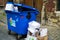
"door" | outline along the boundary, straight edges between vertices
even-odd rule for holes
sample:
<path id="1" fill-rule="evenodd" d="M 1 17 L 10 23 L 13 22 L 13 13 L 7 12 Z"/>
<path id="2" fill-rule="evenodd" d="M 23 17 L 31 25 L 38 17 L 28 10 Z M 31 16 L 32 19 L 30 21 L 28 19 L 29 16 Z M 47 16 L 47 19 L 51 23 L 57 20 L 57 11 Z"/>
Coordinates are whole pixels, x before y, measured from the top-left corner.
<path id="1" fill-rule="evenodd" d="M 40 12 L 38 16 L 37 14 L 37 21 L 41 22 L 41 13 L 43 4 L 43 0 L 35 0 L 35 9 L 36 7 L 39 11 Z"/>
<path id="2" fill-rule="evenodd" d="M 25 0 L 25 4 L 31 6 L 33 6 L 33 0 Z"/>

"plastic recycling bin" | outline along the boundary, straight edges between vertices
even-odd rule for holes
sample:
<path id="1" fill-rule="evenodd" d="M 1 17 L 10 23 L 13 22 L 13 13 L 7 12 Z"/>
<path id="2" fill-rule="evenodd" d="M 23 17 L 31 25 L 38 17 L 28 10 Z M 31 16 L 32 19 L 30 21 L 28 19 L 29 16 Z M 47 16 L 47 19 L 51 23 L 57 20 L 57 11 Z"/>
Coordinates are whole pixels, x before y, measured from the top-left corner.
<path id="1" fill-rule="evenodd" d="M 7 15 L 7 18 L 8 30 L 10 30 L 20 35 L 26 35 L 28 30 L 28 23 L 31 21 L 36 20 L 36 15 L 38 14 L 38 10 L 35 10 L 37 9 L 30 7 L 32 6 L 28 6 L 23 4 L 14 4 L 14 6 L 18 7 L 18 11 L 17 13 L 14 9 L 14 11 L 6 10 L 5 11 Z"/>

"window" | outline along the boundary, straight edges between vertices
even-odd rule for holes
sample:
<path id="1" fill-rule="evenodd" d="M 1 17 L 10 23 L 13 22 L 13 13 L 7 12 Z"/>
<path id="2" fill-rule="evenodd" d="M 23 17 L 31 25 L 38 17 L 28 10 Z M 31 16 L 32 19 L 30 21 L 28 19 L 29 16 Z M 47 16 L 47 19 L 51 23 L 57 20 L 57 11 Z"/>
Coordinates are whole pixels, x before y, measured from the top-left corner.
<path id="1" fill-rule="evenodd" d="M 56 3 L 57 3 L 56 6 L 56 11 L 60 11 L 60 0 L 57 0 Z"/>
<path id="2" fill-rule="evenodd" d="M 55 5 L 55 10 L 56 16 L 60 16 L 60 0 L 56 0 Z"/>

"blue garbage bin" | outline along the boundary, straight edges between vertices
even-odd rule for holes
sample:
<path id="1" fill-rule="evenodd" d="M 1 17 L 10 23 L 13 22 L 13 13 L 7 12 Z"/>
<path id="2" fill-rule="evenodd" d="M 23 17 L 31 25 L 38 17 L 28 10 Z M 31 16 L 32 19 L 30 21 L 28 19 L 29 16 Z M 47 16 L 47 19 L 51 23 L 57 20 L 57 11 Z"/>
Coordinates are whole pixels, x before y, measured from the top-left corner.
<path id="1" fill-rule="evenodd" d="M 20 35 L 26 35 L 28 30 L 27 31 L 28 25 L 28 23 L 31 21 L 36 20 L 36 16 L 38 13 L 38 11 L 36 9 L 26 5 L 22 4 L 15 4 L 13 5 L 18 7 L 18 12 L 6 10 L 5 11 L 7 15 L 7 20 L 8 26 L 8 30 L 10 30 Z"/>

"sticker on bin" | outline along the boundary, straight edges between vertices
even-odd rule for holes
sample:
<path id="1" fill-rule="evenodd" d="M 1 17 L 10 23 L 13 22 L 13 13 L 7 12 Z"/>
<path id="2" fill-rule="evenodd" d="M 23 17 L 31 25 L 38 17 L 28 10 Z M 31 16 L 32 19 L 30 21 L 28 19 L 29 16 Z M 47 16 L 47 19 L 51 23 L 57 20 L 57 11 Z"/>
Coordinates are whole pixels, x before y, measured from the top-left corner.
<path id="1" fill-rule="evenodd" d="M 16 27 L 16 25 L 15 20 L 12 20 L 12 18 L 10 18 L 10 25 L 14 27 Z"/>

